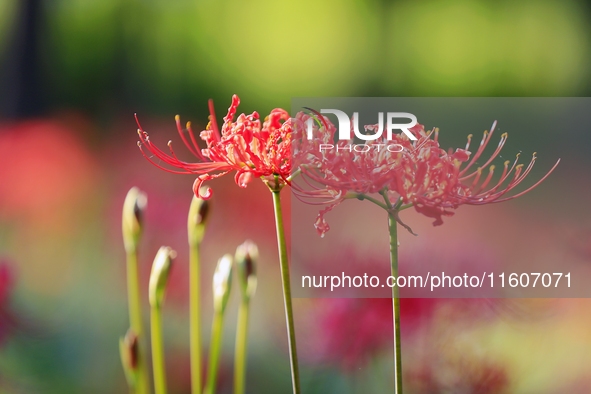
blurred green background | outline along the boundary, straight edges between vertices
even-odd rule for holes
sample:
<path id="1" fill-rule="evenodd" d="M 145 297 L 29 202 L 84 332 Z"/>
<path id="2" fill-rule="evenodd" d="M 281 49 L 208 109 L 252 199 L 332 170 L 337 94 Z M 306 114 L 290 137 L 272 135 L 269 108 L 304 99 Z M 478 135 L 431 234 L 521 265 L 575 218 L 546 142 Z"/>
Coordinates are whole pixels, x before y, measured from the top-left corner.
<path id="1" fill-rule="evenodd" d="M 206 125 L 208 98 L 216 100 L 218 120 L 235 92 L 242 99 L 241 112 L 257 111 L 263 116 L 276 107 L 288 108 L 294 96 L 589 96 L 591 92 L 591 2 L 571 0 L 491 1 L 475 0 L 279 2 L 271 0 L 0 0 L 0 260 L 5 270 L 0 276 L 0 393 L 114 393 L 127 392 L 118 352 L 118 338 L 128 329 L 124 256 L 120 230 L 121 207 L 127 190 L 135 185 L 148 193 L 146 232 L 141 252 L 142 275 L 145 285 L 153 256 L 160 245 L 170 245 L 179 252 L 166 307 L 165 338 L 171 393 L 189 393 L 186 222 L 193 178 L 166 174 L 150 165 L 137 151 L 134 112 L 161 147 L 174 135 L 174 114 L 193 121 L 198 132 Z M 517 300 L 472 306 L 487 311 L 482 317 L 460 301 L 409 303 L 403 344 L 405 380 L 409 393 L 591 393 L 591 303 L 587 300 Z M 291 389 L 270 194 L 260 182 L 244 190 L 236 188 L 231 178 L 212 182 L 215 192 L 213 213 L 204 248 L 204 278 L 210 278 L 217 258 L 251 237 L 261 248 L 259 289 L 253 306 L 248 381 L 248 393 L 287 393 Z M 304 393 L 379 393 L 392 392 L 391 345 L 387 338 L 373 342 L 390 317 L 381 304 L 303 299 L 296 300 L 296 325 L 300 331 Z M 565 168 L 574 169 L 545 191 L 517 206 L 503 218 L 515 223 L 515 239 L 530 233 L 530 239 L 557 244 L 562 256 L 591 263 L 591 215 L 584 197 L 589 195 L 588 158 L 583 155 Z M 237 294 L 234 294 L 226 328 L 220 392 L 231 393 L 232 357 Z M 559 188 L 577 184 L 578 204 L 561 205 Z M 530 231 L 542 229 L 551 222 L 553 239 L 531 237 Z M 477 234 L 508 231 L 500 226 L 478 227 Z M 206 323 L 210 315 L 210 288 L 205 285 Z M 476 221 L 458 214 L 456 229 Z M 485 212 L 486 219 L 500 218 L 503 207 Z M 322 346 L 329 338 L 342 338 L 335 345 Z M 515 208 L 527 206 L 525 214 Z"/>

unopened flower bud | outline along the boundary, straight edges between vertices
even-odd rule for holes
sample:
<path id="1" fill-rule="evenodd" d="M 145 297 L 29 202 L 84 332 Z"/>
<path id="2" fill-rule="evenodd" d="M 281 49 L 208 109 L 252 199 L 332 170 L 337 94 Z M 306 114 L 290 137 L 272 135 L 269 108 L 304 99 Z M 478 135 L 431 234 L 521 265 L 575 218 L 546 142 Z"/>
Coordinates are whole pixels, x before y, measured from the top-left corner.
<path id="1" fill-rule="evenodd" d="M 223 314 L 229 299 L 231 288 L 233 257 L 229 254 L 225 254 L 218 262 L 213 278 L 213 292 L 214 308 L 215 312 Z"/>
<path id="2" fill-rule="evenodd" d="M 211 207 L 209 200 L 202 199 L 194 195 L 191 204 L 188 217 L 188 236 L 189 244 L 193 246 L 200 244 L 204 236 L 206 223 L 208 219 L 210 207 Z"/>
<path id="3" fill-rule="evenodd" d="M 147 198 L 146 194 L 140 191 L 137 187 L 133 187 L 129 191 L 124 202 L 122 218 L 122 230 L 125 248 L 128 253 L 132 253 L 136 251 L 142 231 L 143 217 L 147 204 Z"/>
<path id="4" fill-rule="evenodd" d="M 130 387 L 133 388 L 136 386 L 138 361 L 139 355 L 139 344 L 138 337 L 130 328 L 124 337 L 120 338 L 119 345 L 121 359 L 126 378 Z"/>
<path id="5" fill-rule="evenodd" d="M 149 283 L 149 302 L 152 307 L 160 307 L 162 303 L 164 296 L 167 283 L 172 262 L 176 256 L 176 252 L 169 247 L 162 246 L 156 254 L 152 267 Z"/>
<path id="6" fill-rule="evenodd" d="M 256 267 L 256 263 L 258 259 L 258 247 L 251 241 L 246 241 L 237 248 L 235 255 L 235 259 L 243 300 L 248 301 L 254 294 L 257 286 Z"/>

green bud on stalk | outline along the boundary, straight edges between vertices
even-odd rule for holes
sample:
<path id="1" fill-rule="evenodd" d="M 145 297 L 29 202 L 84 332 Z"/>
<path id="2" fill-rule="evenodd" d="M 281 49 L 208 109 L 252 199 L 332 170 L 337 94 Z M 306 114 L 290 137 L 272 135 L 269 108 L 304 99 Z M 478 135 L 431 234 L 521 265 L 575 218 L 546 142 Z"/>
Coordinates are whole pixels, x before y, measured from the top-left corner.
<path id="1" fill-rule="evenodd" d="M 233 257 L 229 254 L 225 254 L 218 262 L 213 278 L 213 289 L 214 311 L 217 313 L 223 314 L 227 305 L 229 299 L 231 288 Z"/>
<path id="2" fill-rule="evenodd" d="M 138 373 L 139 344 L 138 337 L 130 328 L 124 337 L 120 338 L 119 345 L 121 359 L 126 379 L 130 388 L 135 390 L 137 383 L 137 371 Z"/>
<path id="3" fill-rule="evenodd" d="M 200 244 L 204 236 L 206 224 L 209 216 L 210 204 L 208 200 L 201 199 L 194 195 L 191 204 L 188 217 L 188 237 L 189 245 L 196 246 Z"/>
<path id="4" fill-rule="evenodd" d="M 152 267 L 149 283 L 149 302 L 152 307 L 159 308 L 163 302 L 166 287 L 172 262 L 176 256 L 176 252 L 169 247 L 162 246 L 156 254 Z"/>
<path id="5" fill-rule="evenodd" d="M 250 299 L 254 295 L 257 284 L 257 280 L 255 266 L 258 259 L 258 247 L 251 241 L 246 241 L 237 248 L 235 255 L 235 262 L 237 266 L 239 280 L 242 299 L 239 307 L 236 334 L 235 350 L 234 373 L 234 394 L 244 394 L 246 385 L 246 369 L 247 353 L 248 331 L 248 325 L 250 310 Z"/>
<path id="6" fill-rule="evenodd" d="M 230 296 L 231 286 L 233 258 L 230 254 L 226 254 L 219 260 L 214 273 L 213 280 L 213 291 L 214 313 L 212 324 L 208 372 L 208 376 L 204 393 L 207 394 L 216 394 L 217 373 L 219 364 L 223 329 L 224 313 Z"/>
<path id="7" fill-rule="evenodd" d="M 137 246 L 142 232 L 143 218 L 144 212 L 147 206 L 147 198 L 146 194 L 140 191 L 137 187 L 133 187 L 129 191 L 124 202 L 122 218 L 122 230 L 125 249 L 128 253 L 133 253 L 137 250 Z"/>
<path id="8" fill-rule="evenodd" d="M 255 292 L 257 287 L 256 266 L 256 262 L 258 259 L 258 248 L 251 240 L 246 241 L 237 248 L 235 255 L 235 262 L 237 266 L 237 270 L 243 301 L 248 302 Z"/>
<path id="9" fill-rule="evenodd" d="M 189 257 L 190 308 L 190 342 L 192 394 L 200 394 L 201 388 L 201 309 L 200 256 L 200 246 L 204 236 L 206 224 L 209 215 L 210 207 L 210 202 L 194 195 L 191 203 L 187 221 L 188 229 Z"/>

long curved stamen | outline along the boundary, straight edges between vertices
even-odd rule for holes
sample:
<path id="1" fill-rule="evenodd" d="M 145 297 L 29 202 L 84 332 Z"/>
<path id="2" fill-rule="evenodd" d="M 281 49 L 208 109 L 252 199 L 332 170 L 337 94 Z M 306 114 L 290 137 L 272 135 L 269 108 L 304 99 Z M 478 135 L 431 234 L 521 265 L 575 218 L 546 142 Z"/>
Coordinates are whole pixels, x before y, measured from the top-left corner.
<path id="1" fill-rule="evenodd" d="M 508 133 L 503 133 L 500 140 L 498 145 L 494 152 L 486 162 L 479 167 L 483 168 L 488 166 L 500 153 L 508 137 Z M 468 179 L 473 175 L 473 173 L 460 178 L 461 180 Z M 463 170 L 460 174 L 460 175 L 464 173 L 464 171 Z"/>
<path id="2" fill-rule="evenodd" d="M 167 143 L 167 147 L 168 145 L 170 151 L 171 157 L 175 160 L 176 164 L 182 168 L 184 168 L 188 171 L 190 171 L 190 166 L 191 164 L 180 160 L 176 155 L 173 149 L 172 145 L 172 141 L 170 141 Z"/>
<path id="3" fill-rule="evenodd" d="M 189 134 L 192 143 L 197 154 L 196 156 L 202 160 L 203 161 L 208 161 L 209 159 L 205 157 L 202 153 L 202 151 L 197 142 L 192 129 L 190 120 L 186 124 L 186 128 Z"/>
<path id="4" fill-rule="evenodd" d="M 469 149 L 473 135 L 471 134 L 470 133 L 467 137 L 467 143 L 464 150 L 469 151 Z"/>
<path id="5" fill-rule="evenodd" d="M 214 104 L 212 99 L 211 99 L 209 100 L 208 101 L 208 105 L 210 114 L 210 118 L 211 128 L 216 141 L 220 142 L 221 136 L 220 131 L 218 127 L 216 118 L 215 113 Z"/>
<path id="6" fill-rule="evenodd" d="M 140 137 L 141 143 L 140 150 L 144 146 L 155 156 L 159 159 L 165 163 L 174 167 L 179 167 L 177 161 L 162 151 L 156 146 L 152 144 L 146 132 L 138 128 L 138 134 Z M 181 167 L 185 169 L 183 166 L 179 166 Z"/>
<path id="7" fill-rule="evenodd" d="M 502 175 L 500 179 L 495 186 L 488 190 L 487 193 L 493 193 L 497 191 L 505 182 L 510 176 L 517 167 L 520 156 L 520 154 L 518 153 L 510 169 L 507 170 L 507 166 L 509 162 L 510 161 L 505 161 L 505 167 Z"/>
<path id="8" fill-rule="evenodd" d="M 515 171 L 513 177 L 505 187 L 505 188 L 495 193 L 492 192 L 492 189 L 485 193 L 479 195 L 478 203 L 487 203 L 498 199 L 510 191 L 514 188 L 525 178 L 523 168 L 524 164 L 519 164 L 515 167 Z M 529 167 L 527 168 L 531 168 L 531 161 Z M 501 186 L 500 182 L 497 186 Z"/>
<path id="9" fill-rule="evenodd" d="M 192 173 L 186 171 L 182 171 L 172 170 L 162 166 L 161 165 L 157 163 L 143 151 L 141 142 L 138 141 L 138 146 L 140 149 L 140 151 L 145 158 L 152 164 L 158 168 L 171 173 L 178 174 L 190 174 Z"/>
<path id="10" fill-rule="evenodd" d="M 189 143 L 184 134 L 181 125 L 180 121 L 180 117 L 181 116 L 177 115 L 175 117 L 175 121 L 177 129 L 177 131 L 183 142 L 189 151 L 194 155 L 198 157 L 199 157 L 198 150 L 195 149 L 194 145 L 189 144 Z"/>
<path id="11" fill-rule="evenodd" d="M 555 170 L 559 163 L 560 163 L 561 159 L 558 159 L 557 161 L 551 169 L 537 182 L 533 185 L 527 189 L 517 194 L 507 198 L 501 199 L 494 201 L 495 203 L 510 200 L 521 196 L 527 193 L 532 190 L 540 184 Z"/>
<path id="12" fill-rule="evenodd" d="M 497 123 L 495 119 L 491 128 L 490 132 L 486 131 L 483 133 L 483 137 L 481 141 L 480 145 L 477 151 L 472 158 L 466 167 L 460 172 L 460 176 L 463 176 L 464 173 L 468 171 L 468 170 L 476 161 L 482 154 L 491 138 L 495 130 Z"/>
<path id="13" fill-rule="evenodd" d="M 493 176 L 495 167 L 496 166 L 492 165 L 489 168 L 489 172 L 486 178 L 482 184 L 479 187 L 475 194 L 479 194 L 480 192 L 486 188 L 486 187 L 490 182 Z"/>
<path id="14" fill-rule="evenodd" d="M 478 168 L 475 172 L 476 174 L 475 179 L 474 179 L 470 188 L 473 189 L 477 184 L 480 179 L 482 171 L 482 169 L 483 168 L 479 167 Z"/>
<path id="15" fill-rule="evenodd" d="M 230 167 L 225 163 L 216 162 L 198 163 L 190 163 L 179 160 L 172 150 L 171 144 L 169 148 L 173 154 L 173 156 L 168 155 L 151 142 L 146 132 L 138 128 L 138 134 L 140 138 L 140 141 L 138 145 L 143 155 L 152 163 L 158 167 L 172 173 L 185 174 L 200 174 L 227 169 Z M 143 147 L 150 151 L 155 157 L 169 166 L 183 169 L 186 171 L 181 172 L 168 169 L 157 163 L 153 160 L 143 151 Z"/>

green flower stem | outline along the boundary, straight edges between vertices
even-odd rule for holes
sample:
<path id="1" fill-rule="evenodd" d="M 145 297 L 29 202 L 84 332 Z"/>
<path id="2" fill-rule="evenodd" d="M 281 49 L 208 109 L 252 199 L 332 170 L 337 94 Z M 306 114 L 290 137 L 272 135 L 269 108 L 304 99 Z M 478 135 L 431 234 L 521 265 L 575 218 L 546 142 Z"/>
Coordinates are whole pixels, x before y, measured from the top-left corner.
<path id="1" fill-rule="evenodd" d="M 202 387 L 201 374 L 201 356 L 202 352 L 201 347 L 201 322 L 200 299 L 200 267 L 199 244 L 190 245 L 189 277 L 190 286 L 190 364 L 192 394 L 201 394 Z"/>
<path id="2" fill-rule="evenodd" d="M 137 336 L 139 341 L 138 346 L 138 357 L 136 371 L 136 375 L 137 379 L 135 389 L 136 394 L 149 394 L 149 385 L 147 369 L 147 365 L 145 357 L 144 335 L 141 303 L 138 268 L 138 260 L 137 251 L 127 252 L 127 275 L 128 305 L 131 331 Z"/>
<path id="3" fill-rule="evenodd" d="M 150 315 L 151 327 L 152 360 L 153 365 L 154 385 L 155 394 L 167 394 L 165 369 L 164 352 L 162 333 L 162 325 L 161 308 L 158 306 L 152 306 Z"/>
<path id="4" fill-rule="evenodd" d="M 292 180 L 302 172 L 301 168 L 299 168 L 291 174 L 287 179 L 287 181 L 291 182 Z"/>
<path id="5" fill-rule="evenodd" d="M 241 302 L 238 314 L 235 351 L 234 376 L 234 394 L 245 394 L 245 381 L 247 357 L 247 347 L 248 337 L 247 339 L 249 315 L 250 310 L 249 306 L 250 302 L 244 298 Z"/>
<path id="6" fill-rule="evenodd" d="M 223 325 L 223 313 L 218 311 L 214 313 L 211 336 L 210 347 L 207 382 L 205 390 L 205 394 L 215 394 L 217 379 L 217 375 L 221 348 Z"/>
<path id="7" fill-rule="evenodd" d="M 401 345 L 400 330 L 400 307 L 399 290 L 397 286 L 392 286 L 392 293 L 393 315 L 394 337 L 394 364 L 396 394 L 403 394 L 402 383 Z M 397 224 L 395 216 L 389 212 L 388 219 L 390 242 L 391 276 L 398 279 L 398 249 L 397 228 Z"/>
<path id="8" fill-rule="evenodd" d="M 365 194 L 360 193 L 356 195 L 356 199 L 357 198 L 361 200 L 366 200 L 371 202 L 377 205 L 383 209 L 387 210 L 388 208 L 385 204 L 370 196 Z"/>
<path id="9" fill-rule="evenodd" d="M 397 210 L 400 211 L 413 207 L 415 205 L 412 203 L 408 203 L 410 204 L 403 205 Z"/>
<path id="10" fill-rule="evenodd" d="M 283 225 L 283 219 L 280 198 L 280 190 L 277 188 L 272 190 L 274 206 L 279 256 L 281 271 L 285 309 L 287 325 L 287 331 L 289 342 L 289 349 L 291 369 L 293 393 L 300 394 L 299 372 L 296 343 L 290 283 L 290 274 L 288 262 L 287 249 Z"/>

